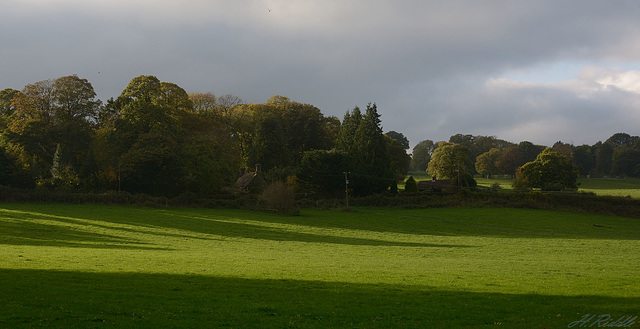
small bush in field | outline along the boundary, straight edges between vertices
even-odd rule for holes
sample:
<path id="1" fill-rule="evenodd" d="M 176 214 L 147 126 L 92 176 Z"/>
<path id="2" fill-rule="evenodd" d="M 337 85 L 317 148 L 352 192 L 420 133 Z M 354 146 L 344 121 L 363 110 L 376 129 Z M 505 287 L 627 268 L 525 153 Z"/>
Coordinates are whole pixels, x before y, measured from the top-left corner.
<path id="1" fill-rule="evenodd" d="M 295 209 L 295 194 L 292 188 L 286 184 L 279 181 L 277 181 L 267 186 L 261 194 L 260 199 L 264 201 L 268 209 L 272 209 L 277 210 L 281 212 L 284 212 Z"/>
<path id="2" fill-rule="evenodd" d="M 410 193 L 417 193 L 418 191 L 417 183 L 413 177 L 414 176 L 410 176 L 405 183 L 405 192 Z"/>

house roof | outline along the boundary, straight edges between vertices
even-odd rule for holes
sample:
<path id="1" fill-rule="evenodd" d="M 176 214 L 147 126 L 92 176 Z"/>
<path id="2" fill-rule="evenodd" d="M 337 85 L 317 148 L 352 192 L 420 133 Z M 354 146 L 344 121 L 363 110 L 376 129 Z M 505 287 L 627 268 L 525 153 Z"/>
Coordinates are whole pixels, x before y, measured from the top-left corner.
<path id="1" fill-rule="evenodd" d="M 245 189 L 257 175 L 257 173 L 255 172 L 249 172 L 251 173 L 246 173 L 237 179 L 236 184 L 237 188 L 241 189 L 239 190 L 241 191 Z"/>

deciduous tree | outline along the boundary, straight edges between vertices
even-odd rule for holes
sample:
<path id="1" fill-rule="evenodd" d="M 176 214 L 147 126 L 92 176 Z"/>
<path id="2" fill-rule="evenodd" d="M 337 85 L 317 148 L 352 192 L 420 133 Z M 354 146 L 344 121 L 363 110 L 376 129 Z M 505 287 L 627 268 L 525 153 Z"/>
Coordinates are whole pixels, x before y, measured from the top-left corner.
<path id="1" fill-rule="evenodd" d="M 597 174 L 604 175 L 610 175 L 612 168 L 612 159 L 614 151 L 614 147 L 608 143 L 597 142 L 593 147 L 593 151 L 595 155 L 596 159 L 596 166 L 595 170 Z"/>
<path id="2" fill-rule="evenodd" d="M 595 154 L 593 154 L 591 146 L 587 145 L 576 146 L 574 152 L 573 161 L 575 165 L 578 169 L 582 175 L 590 175 L 595 169 L 595 165 L 596 161 L 595 158 Z"/>
<path id="3" fill-rule="evenodd" d="M 398 141 L 405 149 L 409 149 L 410 147 L 410 145 L 409 141 L 402 133 L 394 131 L 390 131 L 385 134 L 385 135 L 393 139 Z"/>
<path id="4" fill-rule="evenodd" d="M 536 145 L 528 141 L 523 141 L 518 144 L 518 149 L 522 156 L 522 163 L 521 165 L 535 160 L 536 158 L 545 148 L 544 146 Z"/>
<path id="5" fill-rule="evenodd" d="M 268 171 L 275 168 L 296 167 L 300 162 L 305 151 L 319 149 L 331 149 L 335 136 L 334 121 L 326 119 L 318 108 L 311 105 L 291 101 L 282 96 L 275 96 L 266 104 L 245 104 L 236 106 L 230 109 L 227 118 L 234 135 L 239 139 L 243 161 L 246 167 L 252 167 L 256 164 L 262 164 L 263 170 Z"/>
<path id="6" fill-rule="evenodd" d="M 499 171 L 505 174 L 515 176 L 516 170 L 525 163 L 523 160 L 524 156 L 522 154 L 520 150 L 517 146 L 510 146 L 503 150 L 501 155 L 496 161 L 496 165 Z"/>
<path id="7" fill-rule="evenodd" d="M 344 173 L 350 171 L 349 160 L 348 155 L 342 152 L 334 150 L 314 150 L 305 152 L 300 164 L 298 176 L 305 186 L 305 190 L 313 192 L 317 192 L 323 195 L 332 196 L 343 195 L 345 188 L 345 182 Z"/>
<path id="8" fill-rule="evenodd" d="M 96 114 L 100 106 L 100 101 L 95 99 L 96 95 L 90 83 L 85 79 L 81 79 L 74 75 L 59 78 L 55 80 L 46 80 L 26 85 L 21 93 L 15 93 L 11 103 L 13 108 L 13 113 L 7 120 L 7 127 L 3 134 L 13 153 L 21 161 L 24 166 L 31 167 L 33 173 L 37 173 L 40 179 L 45 179 L 51 176 L 51 168 L 56 150 L 60 144 L 59 162 L 61 166 L 68 169 L 71 173 L 81 171 L 83 162 L 89 151 Z"/>
<path id="9" fill-rule="evenodd" d="M 472 163 L 469 158 L 470 151 L 467 147 L 460 144 L 454 143 L 440 142 L 437 149 L 436 149 L 428 166 L 428 172 L 431 176 L 435 176 L 439 179 L 455 179 L 457 180 L 466 174 Z"/>
<path id="10" fill-rule="evenodd" d="M 636 177 L 640 177 L 640 150 L 632 148 L 626 144 L 622 144 L 615 148 L 613 153 L 612 160 L 612 173 L 617 176 Z"/>
<path id="11" fill-rule="evenodd" d="M 189 96 L 190 99 L 193 104 L 194 111 L 199 112 L 214 112 L 220 109 L 220 106 L 216 97 L 212 92 L 203 93 L 199 92 L 194 93 L 190 93 Z"/>
<path id="12" fill-rule="evenodd" d="M 419 143 L 413 148 L 411 166 L 413 170 L 422 171 L 426 171 L 430 160 L 433 153 L 437 145 L 431 140 L 424 140 Z"/>
<path id="13" fill-rule="evenodd" d="M 626 133 L 616 133 L 606 140 L 604 143 L 610 144 L 614 148 L 622 145 L 633 146 L 640 140 L 640 137 L 636 136 L 632 136 Z"/>
<path id="14" fill-rule="evenodd" d="M 6 118 L 12 114 L 15 110 L 15 106 L 13 103 L 14 98 L 18 96 L 20 92 L 16 90 L 9 88 L 0 91 L 0 118 Z M 1 130 L 4 126 L 0 126 Z"/>
<path id="15" fill-rule="evenodd" d="M 406 153 L 405 148 L 398 140 L 390 138 L 387 134 L 386 139 L 388 151 L 390 162 L 390 168 L 393 173 L 393 176 L 396 182 L 402 182 L 408 173 L 411 162 L 411 157 Z"/>
<path id="16" fill-rule="evenodd" d="M 221 110 L 225 113 L 227 113 L 229 109 L 235 106 L 239 105 L 244 104 L 244 102 L 240 97 L 229 94 L 225 94 L 225 95 L 218 97 L 217 102 Z"/>
<path id="17" fill-rule="evenodd" d="M 539 188 L 543 190 L 563 190 L 569 188 L 577 188 L 576 184 L 578 172 L 567 157 L 559 153 L 554 151 L 549 147 L 537 156 L 536 160 L 527 163 L 521 167 L 518 171 L 514 182 L 514 186 L 520 188 Z"/>
<path id="18" fill-rule="evenodd" d="M 151 194 L 172 194 L 179 193 L 178 188 L 182 172 L 182 164 L 180 156 L 180 144 L 182 135 L 181 122 L 190 103 L 187 93 L 179 87 L 173 84 L 160 82 L 155 76 L 140 76 L 133 79 L 123 91 L 115 104 L 121 107 L 115 111 L 120 113 L 114 121 L 107 140 L 110 144 L 112 157 L 108 167 L 117 168 L 122 184 L 122 188 L 131 192 L 141 192 Z"/>
<path id="19" fill-rule="evenodd" d="M 493 148 L 488 151 L 480 155 L 476 158 L 475 167 L 477 172 L 482 175 L 486 175 L 490 179 L 492 175 L 499 172 L 498 161 L 502 154 L 502 151 L 496 148 Z"/>

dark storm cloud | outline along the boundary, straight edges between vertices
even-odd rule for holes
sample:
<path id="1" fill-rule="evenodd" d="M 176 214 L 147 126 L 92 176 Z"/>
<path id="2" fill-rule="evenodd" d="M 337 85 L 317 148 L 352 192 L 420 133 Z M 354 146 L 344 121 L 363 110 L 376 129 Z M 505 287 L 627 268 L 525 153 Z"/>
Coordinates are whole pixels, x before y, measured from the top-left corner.
<path id="1" fill-rule="evenodd" d="M 0 15 L 3 46 L 1 50 L 0 87 L 20 89 L 27 83 L 74 73 L 90 80 L 102 99 L 117 96 L 131 78 L 141 74 L 152 74 L 164 81 L 174 82 L 189 91 L 212 91 L 218 94 L 232 93 L 251 102 L 263 102 L 275 93 L 318 106 L 325 114 L 341 116 L 351 108 L 377 101 L 385 130 L 397 130 L 408 136 L 413 145 L 423 139 L 446 139 L 456 133 L 487 134 L 514 141 L 527 140 L 548 145 L 560 139 L 577 143 L 593 143 L 621 130 L 636 135 L 638 93 L 628 88 L 614 91 L 595 81 L 617 76 L 625 72 L 602 71 L 597 76 L 567 77 L 565 83 L 530 84 L 498 79 L 514 71 L 525 70 L 556 62 L 574 62 L 606 67 L 615 62 L 640 69 L 640 9 L 636 1 L 325 1 L 90 1 L 20 1 L 10 0 Z"/>

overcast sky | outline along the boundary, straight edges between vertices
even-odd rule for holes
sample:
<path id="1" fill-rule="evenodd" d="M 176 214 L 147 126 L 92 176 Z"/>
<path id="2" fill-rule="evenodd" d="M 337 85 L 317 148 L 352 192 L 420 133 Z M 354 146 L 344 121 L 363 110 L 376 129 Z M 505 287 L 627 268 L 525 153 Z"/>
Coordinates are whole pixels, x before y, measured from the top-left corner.
<path id="1" fill-rule="evenodd" d="M 602 142 L 618 131 L 640 136 L 640 1 L 462 0 L 433 1 L 413 0 L 0 0 L 0 88 L 22 89 L 26 84 L 73 74 L 89 80 L 102 100 L 118 96 L 131 79 L 139 75 L 155 75 L 162 81 L 177 83 L 188 92 L 212 92 L 218 95 L 233 94 L 249 102 L 261 103 L 276 94 L 319 107 L 325 115 L 343 116 L 346 111 L 373 101 L 378 105 L 384 131 L 395 130 L 407 136 L 413 146 L 423 139 L 444 140 L 455 134 L 491 135 L 513 142 L 528 141 L 549 146 L 559 140 L 577 145 Z"/>

